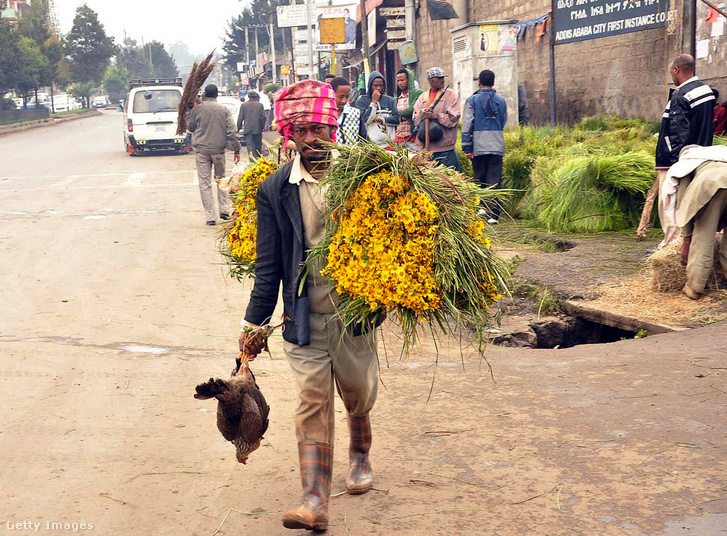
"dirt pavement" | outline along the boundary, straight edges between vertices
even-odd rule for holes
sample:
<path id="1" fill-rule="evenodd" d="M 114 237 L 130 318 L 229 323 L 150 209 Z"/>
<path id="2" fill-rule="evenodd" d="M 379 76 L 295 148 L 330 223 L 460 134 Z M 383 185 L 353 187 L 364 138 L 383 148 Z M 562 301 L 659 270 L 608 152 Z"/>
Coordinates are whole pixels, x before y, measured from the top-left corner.
<path id="1" fill-rule="evenodd" d="M 5 399 L 0 410 L 0 534 L 73 533 L 93 535 L 303 535 L 281 528 L 281 511 L 297 504 L 300 492 L 292 414 L 297 397 L 278 334 L 270 343 L 274 359 L 260 357 L 253 369 L 272 409 L 270 431 L 246 467 L 235 462 L 234 449 L 216 431 L 214 402 L 193 399 L 194 386 L 209 377 L 229 375 L 239 322 L 250 289 L 225 278 L 215 244 L 218 229 L 205 227 L 190 156 L 130 158 L 121 152 L 120 118 L 108 115 L 2 139 L 0 161 L 11 162 L 0 174 L 0 380 Z M 332 498 L 330 535 L 669 535 L 712 536 L 727 534 L 727 327 L 724 323 L 686 332 L 559 350 L 529 350 L 489 347 L 486 354 L 494 370 L 495 384 L 471 349 L 461 357 L 455 340 L 443 341 L 432 399 L 426 404 L 436 358 L 429 340 L 404 363 L 400 362 L 395 328 L 387 324 L 380 348 L 383 386 L 373 414 L 375 491 L 360 497 L 343 495 Z M 347 437 L 344 414 L 338 411 L 333 493 L 344 490 Z M 92 530 L 48 530 L 46 523 L 93 523 Z M 9 530 L 25 521 L 42 523 L 40 529 Z"/>

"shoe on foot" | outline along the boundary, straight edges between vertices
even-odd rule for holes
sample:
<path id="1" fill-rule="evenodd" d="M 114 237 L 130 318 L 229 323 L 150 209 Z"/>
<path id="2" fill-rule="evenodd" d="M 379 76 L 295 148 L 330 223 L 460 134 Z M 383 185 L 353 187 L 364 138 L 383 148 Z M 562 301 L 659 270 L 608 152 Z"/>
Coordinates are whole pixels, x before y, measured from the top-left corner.
<path id="1" fill-rule="evenodd" d="M 225 213 L 221 213 L 219 216 L 221 220 L 227 221 L 231 219 L 230 215 Z"/>
<path id="2" fill-rule="evenodd" d="M 478 218 L 479 217 L 482 218 L 486 217 L 487 213 L 485 209 L 478 209 L 476 214 Z"/>
<path id="3" fill-rule="evenodd" d="M 212 220 L 211 221 L 207 221 L 206 224 L 208 226 L 212 226 L 216 225 L 216 221 Z"/>
<path id="4" fill-rule="evenodd" d="M 489 224 L 493 225 L 498 224 L 498 219 L 494 218 L 489 218 L 487 222 Z"/>

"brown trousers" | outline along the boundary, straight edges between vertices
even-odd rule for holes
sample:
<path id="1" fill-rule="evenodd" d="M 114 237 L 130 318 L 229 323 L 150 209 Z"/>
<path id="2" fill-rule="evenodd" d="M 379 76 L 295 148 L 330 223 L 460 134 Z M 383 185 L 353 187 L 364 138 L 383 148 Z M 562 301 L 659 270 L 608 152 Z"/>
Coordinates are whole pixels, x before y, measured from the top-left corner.
<path id="1" fill-rule="evenodd" d="M 694 225 L 688 259 L 687 270 L 687 284 L 689 288 L 698 293 L 702 293 L 712 272 L 714 261 L 714 250 L 715 236 L 722 218 L 724 218 L 727 210 L 727 189 L 720 189 L 704 207 L 699 211 L 694 219 Z M 720 243 L 719 256 L 719 261 L 723 269 L 727 271 L 727 242 L 723 236 Z"/>
<path id="2" fill-rule="evenodd" d="M 334 444 L 334 382 L 347 411 L 354 416 L 365 416 L 375 404 L 378 386 L 378 358 L 376 348 L 376 335 L 374 331 L 362 336 L 354 337 L 348 331 L 341 337 L 343 327 L 341 322 L 333 319 L 333 315 L 310 313 L 310 323 L 311 337 L 309 346 L 299 346 L 285 341 L 284 349 L 299 388 L 299 402 L 295 415 L 296 434 L 298 442 L 313 441 Z"/>

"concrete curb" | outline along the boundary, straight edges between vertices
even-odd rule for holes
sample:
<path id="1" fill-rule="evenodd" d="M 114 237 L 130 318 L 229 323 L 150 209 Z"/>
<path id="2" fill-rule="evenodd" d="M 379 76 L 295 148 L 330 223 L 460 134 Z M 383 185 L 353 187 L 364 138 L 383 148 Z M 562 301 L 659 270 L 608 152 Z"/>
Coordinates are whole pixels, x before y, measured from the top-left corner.
<path id="1" fill-rule="evenodd" d="M 26 122 L 10 124 L 11 125 L 0 126 L 0 136 L 3 136 L 26 131 L 41 127 L 52 126 L 68 122 L 79 120 L 90 117 L 95 117 L 102 114 L 97 109 L 86 113 L 59 118 L 51 118 L 47 120 L 43 120 Z"/>

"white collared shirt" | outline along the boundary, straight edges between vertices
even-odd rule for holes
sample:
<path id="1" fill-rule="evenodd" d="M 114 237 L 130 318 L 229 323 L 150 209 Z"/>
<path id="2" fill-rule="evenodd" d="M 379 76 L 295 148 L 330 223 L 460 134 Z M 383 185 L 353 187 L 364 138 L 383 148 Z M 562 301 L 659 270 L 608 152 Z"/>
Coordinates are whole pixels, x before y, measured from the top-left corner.
<path id="1" fill-rule="evenodd" d="M 295 157 L 293 163 L 289 179 L 289 184 L 300 185 L 301 181 L 318 184 L 318 180 L 313 177 L 307 170 L 303 164 L 302 164 L 299 152 Z"/>

